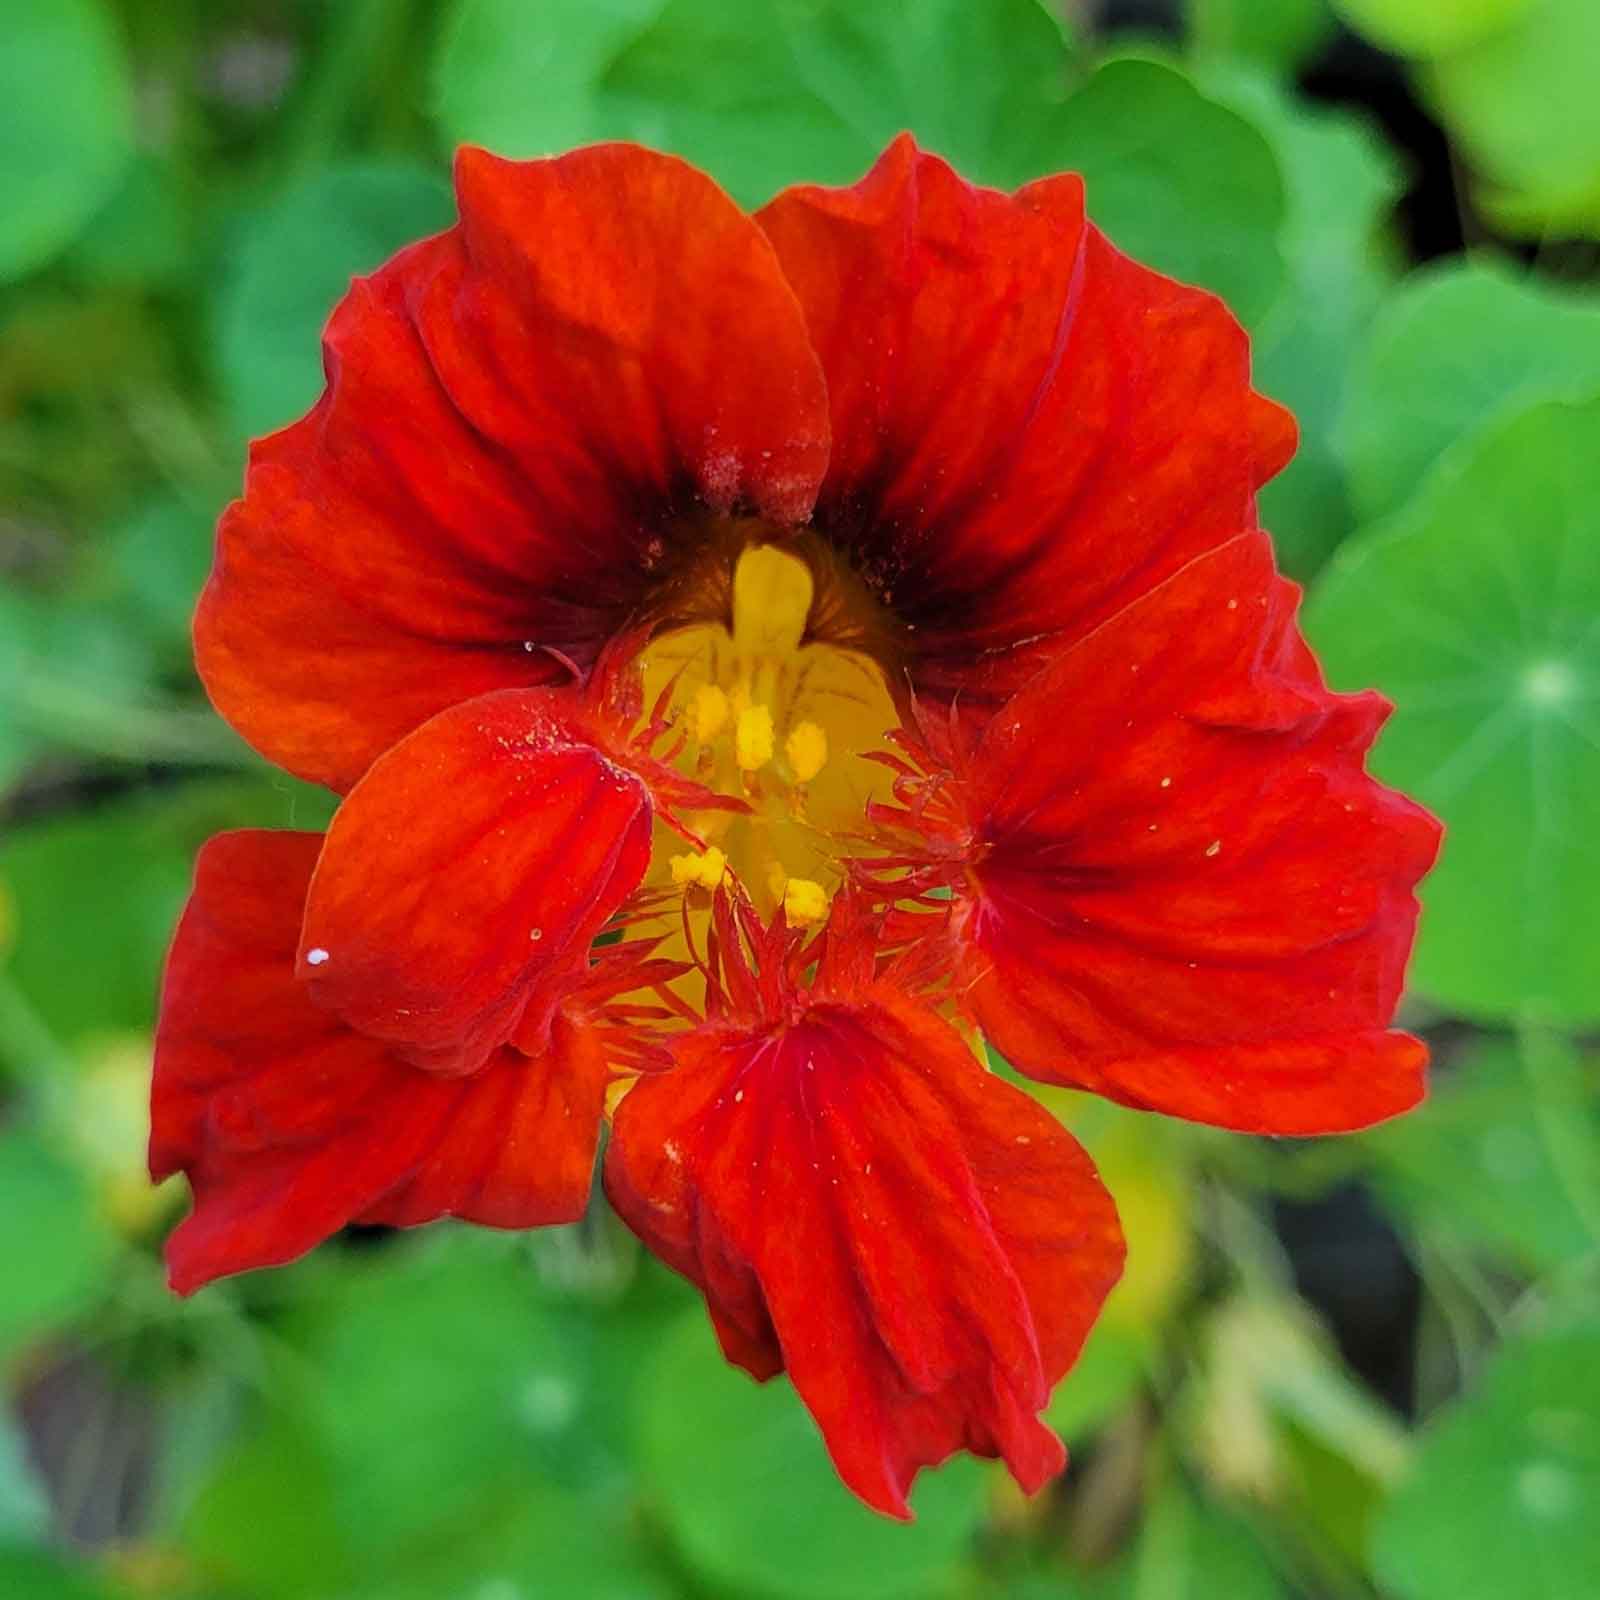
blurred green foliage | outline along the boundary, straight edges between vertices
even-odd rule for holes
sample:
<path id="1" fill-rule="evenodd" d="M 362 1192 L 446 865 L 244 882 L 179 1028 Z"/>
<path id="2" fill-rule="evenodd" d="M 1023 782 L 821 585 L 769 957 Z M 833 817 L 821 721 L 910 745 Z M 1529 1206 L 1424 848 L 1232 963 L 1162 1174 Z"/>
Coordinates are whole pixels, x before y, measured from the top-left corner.
<path id="1" fill-rule="evenodd" d="M 1600 300 L 1594 289 L 1600 222 L 1600 9 L 1586 0 L 1176 0 L 1177 34 L 1133 37 L 1030 0 L 10 0 L 0 55 L 0 1207 L 0 1594 L 25 1600 L 673 1600 L 678 1597 L 1586 1600 L 1600 1571 L 1600 1099 L 1592 1037 L 1600 1012 Z M 330 798 L 263 768 L 205 709 L 188 662 L 187 619 L 249 437 L 292 419 L 319 390 L 318 330 L 349 277 L 450 219 L 448 151 L 460 139 L 527 156 L 599 137 L 638 137 L 700 161 L 750 205 L 792 180 L 850 181 L 902 126 L 984 182 L 1083 171 L 1092 215 L 1123 248 L 1225 296 L 1254 332 L 1258 380 L 1301 418 L 1301 454 L 1261 500 L 1287 569 L 1311 586 L 1307 625 L 1338 687 L 1379 686 L 1398 706 L 1375 766 L 1440 811 L 1450 836 L 1427 900 L 1409 1015 L 1436 1043 L 1436 1094 L 1423 1112 L 1358 1138 L 1289 1148 L 1168 1124 L 1050 1094 L 1107 1172 L 1131 1238 L 1130 1272 L 1050 1412 L 1075 1454 L 1063 1487 L 1028 1503 L 990 1466 L 961 1460 L 923 1480 L 911 1529 L 873 1518 L 842 1491 L 785 1383 L 758 1389 L 721 1362 L 697 1298 L 642 1254 L 600 1203 L 583 1225 L 516 1240 L 440 1227 L 406 1239 L 353 1237 L 299 1264 L 174 1301 L 161 1284 L 158 1245 L 182 1198 L 141 1176 L 150 1028 L 161 957 L 199 840 L 223 826 L 322 826 Z M 1390 143 L 1408 81 L 1444 127 L 1470 252 L 1420 266 L 1395 206 L 1434 155 Z M 1363 62 L 1331 105 L 1295 75 Z M 1355 57 L 1350 28 L 1404 60 Z M 1317 1218 L 1316 1249 L 1293 1243 L 1293 1215 Z"/>

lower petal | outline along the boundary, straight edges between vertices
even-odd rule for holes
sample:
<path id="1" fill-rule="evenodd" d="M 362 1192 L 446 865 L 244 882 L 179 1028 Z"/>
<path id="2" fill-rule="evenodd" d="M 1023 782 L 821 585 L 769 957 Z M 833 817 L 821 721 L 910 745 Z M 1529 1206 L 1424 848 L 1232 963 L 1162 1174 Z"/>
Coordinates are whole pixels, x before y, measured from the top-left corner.
<path id="1" fill-rule="evenodd" d="M 447 1078 L 419 1071 L 314 1004 L 293 972 L 304 899 L 322 840 L 315 834 L 249 831 L 217 836 L 200 853 L 194 890 L 169 956 L 156 1043 L 150 1160 L 153 1177 L 186 1172 L 195 1204 L 167 1244 L 172 1286 L 185 1294 L 220 1276 L 293 1260 L 353 1220 L 412 1224 L 451 1214 L 511 1227 L 572 1220 L 586 1204 L 604 1090 L 603 1070 L 564 1032 L 549 1057 L 535 1060 L 506 1049 L 473 1078 Z"/>
<path id="2" fill-rule="evenodd" d="M 681 1042 L 674 1073 L 638 1084 L 621 1105 L 607 1162 L 607 1191 L 632 1228 L 705 1291 L 727 1355 L 763 1378 L 783 1364 L 818 1423 L 843 1481 L 877 1510 L 907 1517 L 906 1493 L 918 1470 L 962 1448 L 1003 1459 L 1030 1492 L 1064 1465 L 1060 1442 L 1036 1419 L 1052 1384 L 1071 1364 L 1121 1266 L 1122 1243 L 1111 1203 L 1078 1145 L 1031 1099 L 987 1074 L 944 1021 L 882 990 L 854 1004 L 820 1004 L 785 1029 L 704 1029 Z"/>

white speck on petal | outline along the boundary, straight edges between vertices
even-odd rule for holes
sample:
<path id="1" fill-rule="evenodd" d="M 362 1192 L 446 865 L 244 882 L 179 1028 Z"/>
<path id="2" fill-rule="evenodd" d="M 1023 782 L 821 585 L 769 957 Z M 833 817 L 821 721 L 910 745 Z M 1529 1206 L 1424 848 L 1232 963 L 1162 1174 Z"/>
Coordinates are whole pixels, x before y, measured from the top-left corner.
<path id="1" fill-rule="evenodd" d="M 1219 854 L 1222 846 L 1220 838 L 1212 842 L 1206 849 L 1204 853 L 1207 857 L 1214 857 Z"/>
<path id="2" fill-rule="evenodd" d="M 329 960 L 330 952 L 326 949 L 318 947 L 308 950 L 306 957 L 307 965 L 318 966 L 324 964 Z"/>

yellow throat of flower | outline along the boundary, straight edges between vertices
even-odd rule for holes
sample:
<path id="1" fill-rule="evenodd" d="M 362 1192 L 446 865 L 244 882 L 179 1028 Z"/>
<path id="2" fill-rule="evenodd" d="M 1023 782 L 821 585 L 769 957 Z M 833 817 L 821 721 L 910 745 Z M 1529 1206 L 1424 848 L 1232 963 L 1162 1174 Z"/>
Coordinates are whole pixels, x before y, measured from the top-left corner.
<path id="1" fill-rule="evenodd" d="M 708 845 L 697 852 L 660 824 L 650 880 L 658 886 L 676 885 L 689 896 L 691 913 L 702 909 L 725 874 L 733 874 L 765 915 L 782 903 L 790 926 L 820 926 L 842 880 L 845 860 L 860 847 L 868 802 L 889 792 L 890 773 L 861 755 L 884 747 L 899 719 L 881 668 L 867 653 L 812 639 L 809 629 L 817 602 L 817 581 L 806 561 L 774 544 L 752 543 L 739 553 L 732 573 L 729 620 L 698 623 L 665 633 L 652 642 L 642 657 L 646 706 L 671 685 L 671 714 L 688 737 L 678 763 L 682 771 L 716 792 L 745 800 L 749 813 L 693 812 L 682 818 Z"/>

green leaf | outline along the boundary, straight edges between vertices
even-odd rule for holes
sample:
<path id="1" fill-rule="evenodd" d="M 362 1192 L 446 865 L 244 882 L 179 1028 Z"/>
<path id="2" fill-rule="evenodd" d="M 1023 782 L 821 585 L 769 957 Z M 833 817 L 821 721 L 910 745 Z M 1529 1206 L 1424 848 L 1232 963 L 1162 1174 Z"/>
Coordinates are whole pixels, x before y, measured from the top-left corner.
<path id="1" fill-rule="evenodd" d="M 504 1492 L 462 1526 L 439 1537 L 427 1551 L 412 1555 L 369 1589 L 357 1590 L 367 1600 L 522 1600 L 581 1598 L 585 1600 L 671 1600 L 681 1591 L 656 1569 L 625 1520 L 625 1507 L 579 1496 L 548 1483 L 519 1480 L 504 1484 Z"/>
<path id="2" fill-rule="evenodd" d="M 267 1422 L 223 1455 L 200 1490 L 183 1526 L 185 1551 L 207 1569 L 245 1587 L 250 1594 L 272 1600 L 341 1592 L 352 1574 L 349 1553 L 333 1512 L 336 1486 L 327 1460 L 312 1437 L 286 1413 L 276 1412 Z"/>
<path id="3" fill-rule="evenodd" d="M 217 315 L 223 385 L 234 425 L 242 436 L 258 436 L 294 419 L 314 403 L 322 383 L 320 334 L 353 276 L 373 270 L 403 246 L 449 225 L 454 215 L 448 187 L 436 174 L 415 165 L 353 165 L 324 169 L 251 217 L 241 232 L 231 273 L 223 288 Z"/>
<path id="4" fill-rule="evenodd" d="M 1600 1330 L 1591 1325 L 1521 1337 L 1501 1349 L 1472 1392 L 1428 1425 L 1410 1480 L 1397 1492 L 1381 1516 L 1374 1543 L 1374 1563 L 1381 1586 L 1400 1600 L 1571 1600 L 1590 1593 L 1600 1565 L 1600 1442 Z"/>
<path id="5" fill-rule="evenodd" d="M 1120 1410 L 1145 1381 L 1147 1361 L 1146 1341 L 1129 1329 L 1102 1319 L 1093 1329 L 1076 1363 L 1053 1392 L 1046 1420 L 1070 1445 L 1086 1438 Z"/>
<path id="6" fill-rule="evenodd" d="M 191 619 L 212 558 L 214 519 L 174 496 L 149 502 L 108 535 L 106 548 L 111 567 L 141 622 L 164 653 L 188 657 Z"/>
<path id="7" fill-rule="evenodd" d="M 0 1356 L 62 1325 L 91 1305 L 99 1292 L 99 1278 L 111 1252 L 111 1242 L 83 1177 L 27 1130 L 15 1125 L 0 1135 L 0 1213 L 6 1220 L 0 1235 L 0 1280 L 6 1290 L 0 1297 Z"/>
<path id="8" fill-rule="evenodd" d="M 1449 129 L 1456 135 L 1483 180 L 1483 203 L 1499 223 L 1533 238 L 1552 231 L 1600 237 L 1600 96 L 1594 92 L 1600 58 L 1600 8 L 1590 0 L 1522 0 L 1516 22 L 1428 65 L 1422 83 Z"/>
<path id="9" fill-rule="evenodd" d="M 578 144 L 620 135 L 617 111 L 600 92 L 600 79 L 616 54 L 663 9 L 664 0 L 546 0 L 535 6 L 523 0 L 457 0 L 443 31 L 433 74 L 435 113 L 449 143 L 476 143 L 510 159 L 556 154 Z"/>
<path id="10" fill-rule="evenodd" d="M 4 48 L 0 53 L 0 179 L 0 281 L 20 276 L 45 262 L 70 241 L 111 190 L 132 150 L 132 97 L 128 73 L 110 16 L 96 0 L 7 0 Z"/>
<path id="11" fill-rule="evenodd" d="M 1219 293 L 1242 320 L 1253 323 L 1269 309 L 1282 287 L 1285 268 L 1279 240 L 1286 204 L 1282 178 L 1268 142 L 1246 119 L 1204 94 L 1180 71 L 1152 60 L 1124 59 L 1107 62 L 1049 120 L 1022 160 L 1028 174 L 1069 169 L 1084 174 L 1089 214 L 1118 247 L 1156 269 Z"/>
<path id="12" fill-rule="evenodd" d="M 913 1498 L 918 1520 L 907 1527 L 864 1508 L 840 1483 L 810 1418 L 785 1380 L 761 1386 L 723 1360 L 702 1311 L 683 1317 L 652 1364 L 641 1411 L 641 1465 L 668 1527 L 695 1569 L 740 1596 L 770 1596 L 785 1600 L 930 1600 L 952 1583 L 983 1516 L 984 1470 L 966 1457 L 923 1475 Z"/>
<path id="13" fill-rule="evenodd" d="M 331 1445 L 342 1512 L 360 1555 L 391 1553 L 438 1523 L 461 1518 L 506 1480 L 545 1477 L 578 1485 L 616 1480 L 621 1473 L 600 1414 L 615 1377 L 599 1360 L 603 1346 L 581 1316 L 544 1303 L 525 1258 L 508 1253 L 500 1240 L 477 1240 L 455 1232 L 350 1280 L 335 1304 L 318 1307 L 310 1347 L 322 1380 L 319 1426 Z"/>
<path id="14" fill-rule="evenodd" d="M 1258 73 L 1207 68 L 1200 79 L 1210 94 L 1252 120 L 1273 146 L 1286 180 L 1288 207 L 1282 234 L 1290 281 L 1252 341 L 1257 386 L 1293 410 L 1302 432 L 1296 458 L 1260 494 L 1261 521 L 1272 531 L 1283 567 L 1299 579 L 1309 578 L 1351 529 L 1352 513 L 1334 433 L 1350 350 L 1358 344 L 1395 273 L 1382 226 L 1401 189 L 1401 173 L 1389 147 L 1359 118 L 1348 113 L 1313 110 Z"/>
<path id="15" fill-rule="evenodd" d="M 73 273 L 97 286 L 169 286 L 195 269 L 193 227 L 182 182 L 171 161 L 140 153 L 127 165 L 119 182 L 76 239 L 65 259 Z"/>
<path id="16" fill-rule="evenodd" d="M 0 1593 L 21 1600 L 111 1600 L 112 1591 L 93 1574 L 53 1551 L 16 1544 L 0 1543 Z M 118 1588 L 116 1595 L 128 1593 Z"/>
<path id="17" fill-rule="evenodd" d="M 1348 23 L 1383 48 L 1400 54 L 1422 56 L 1441 55 L 1496 35 L 1543 0 L 1331 0 Z"/>
<path id="18" fill-rule="evenodd" d="M 1449 446 L 1541 399 L 1585 399 L 1600 391 L 1600 300 L 1552 289 L 1486 261 L 1457 264 L 1411 276 L 1380 312 L 1353 366 L 1339 431 L 1357 513 L 1370 520 L 1399 506 Z"/>
<path id="19" fill-rule="evenodd" d="M 192 846 L 158 801 L 110 804 L 81 815 L 43 821 L 16 829 L 0 849 L 0 876 L 7 878 L 16 902 L 18 941 L 12 960 L 13 978 L 43 1019 L 61 1037 L 70 1041 L 99 1030 L 148 1027 L 152 1021 L 160 965 L 190 879 Z"/>
<path id="20" fill-rule="evenodd" d="M 1401 1118 L 1361 1137 L 1374 1160 L 1373 1180 L 1390 1209 L 1425 1240 L 1441 1236 L 1490 1252 L 1514 1268 L 1533 1273 L 1554 1271 L 1579 1258 L 1593 1242 L 1531 1114 L 1529 1081 L 1516 1047 L 1506 1040 L 1479 1044 L 1453 1070 L 1437 1076 L 1424 1114 Z M 1596 1169 L 1592 1176 L 1600 1187 L 1600 1114 L 1591 1091 L 1568 1095 L 1557 1110 Z"/>
<path id="21" fill-rule="evenodd" d="M 237 826 L 319 827 L 332 809 L 324 792 L 277 775 L 264 780 L 194 784 L 162 794 L 106 803 L 85 812 L 49 818 L 14 828 L 0 845 L 0 873 L 15 901 L 17 940 L 9 974 L 47 1025 L 69 1043 L 96 1032 L 148 1028 L 153 1020 L 162 960 L 190 884 L 194 852 L 210 833 Z"/>
<path id="22" fill-rule="evenodd" d="M 1235 1517 L 1187 1492 L 1176 1480 L 1170 1480 L 1146 1516 L 1129 1591 L 1130 1600 L 1158 1594 L 1165 1600 L 1205 1600 L 1224 1595 L 1230 1600 L 1283 1600 L 1284 1588 L 1255 1535 Z"/>
<path id="23" fill-rule="evenodd" d="M 1338 688 L 1377 685 L 1397 703 L 1397 712 L 1374 753 L 1373 770 L 1440 814 L 1448 830 L 1440 864 L 1423 884 L 1424 917 L 1412 974 L 1416 987 L 1465 1016 L 1489 1020 L 1528 1016 L 1570 1026 L 1600 1019 L 1600 917 L 1600 839 L 1591 822 L 1600 779 L 1600 406 L 1540 405 L 1512 419 L 1457 456 L 1391 522 L 1341 549 L 1307 608 L 1306 627 Z"/>
<path id="24" fill-rule="evenodd" d="M 1200 55 L 1215 55 L 1250 61 L 1285 74 L 1291 74 L 1324 44 L 1334 28 L 1327 0 L 1186 0 L 1187 24 L 1192 48 Z"/>
<path id="25" fill-rule="evenodd" d="M 1065 54 L 1061 26 L 1037 0 L 816 0 L 779 0 L 766 6 L 734 7 L 721 0 L 610 0 L 605 6 L 521 6 L 506 0 L 465 0 L 448 28 L 436 70 L 436 107 L 447 134 L 513 155 L 548 154 L 594 138 L 629 138 L 674 151 L 709 171 L 745 205 L 759 204 L 787 182 L 853 182 L 899 130 L 907 129 L 974 179 L 1015 182 L 1018 150 L 1064 92 Z M 526 91 L 536 74 L 540 93 Z"/>

